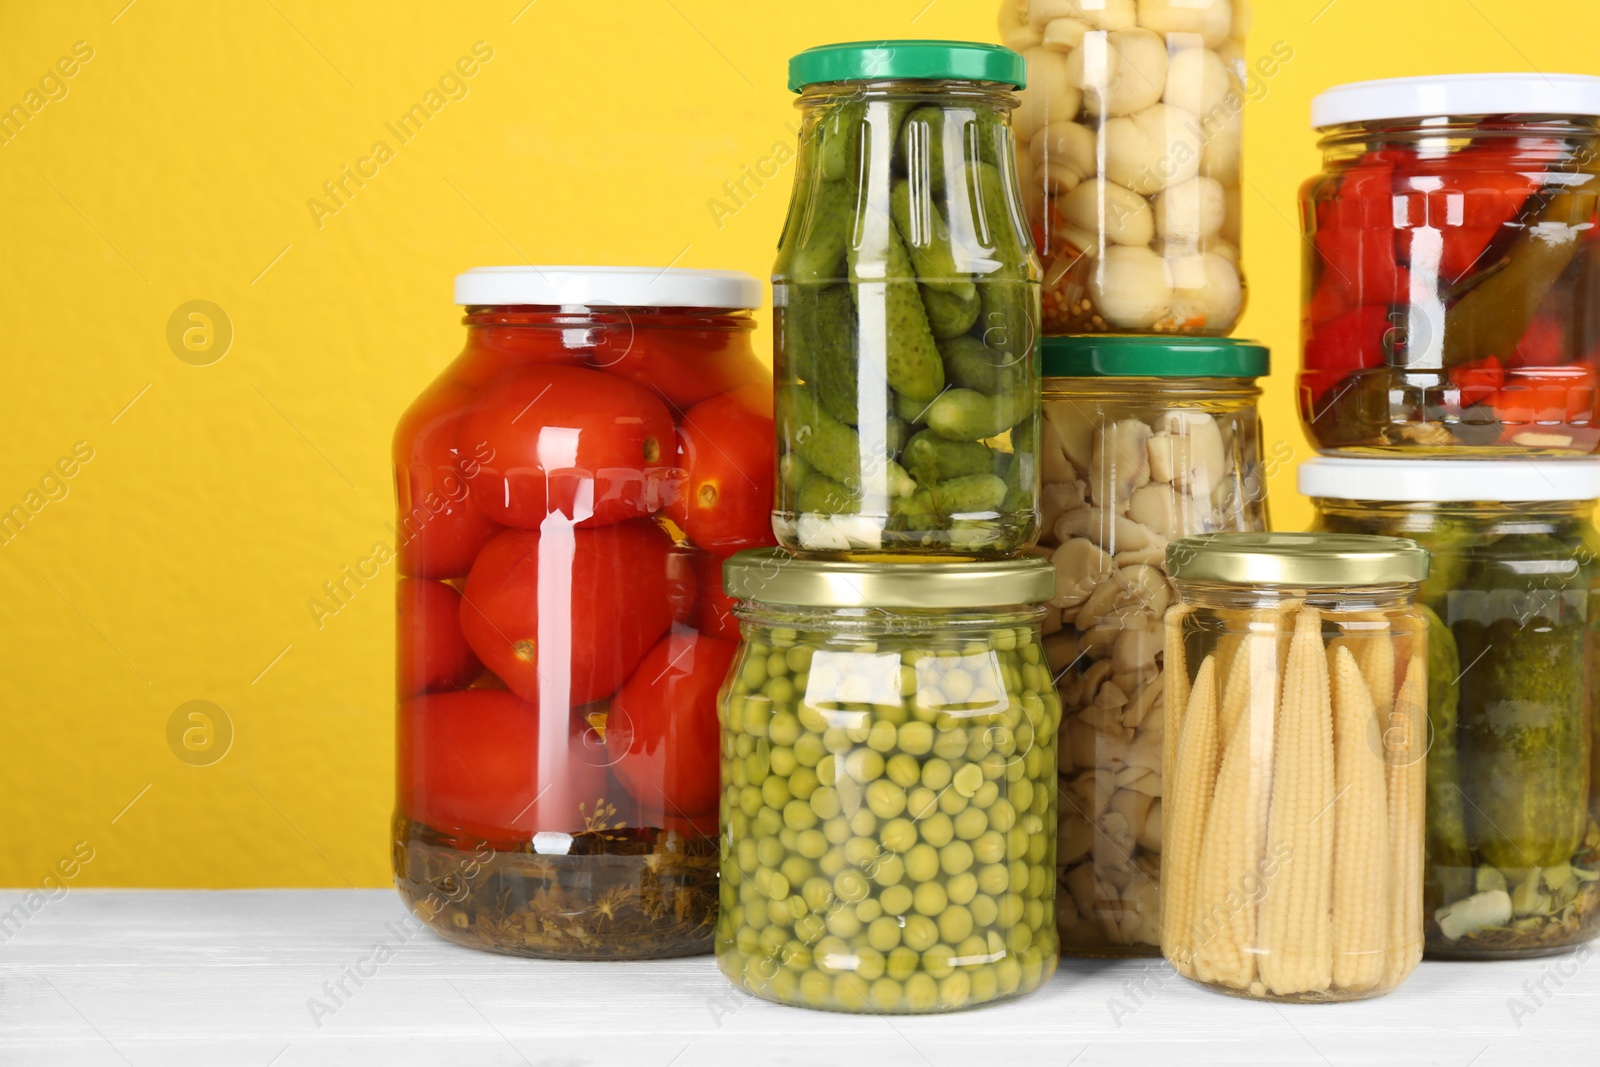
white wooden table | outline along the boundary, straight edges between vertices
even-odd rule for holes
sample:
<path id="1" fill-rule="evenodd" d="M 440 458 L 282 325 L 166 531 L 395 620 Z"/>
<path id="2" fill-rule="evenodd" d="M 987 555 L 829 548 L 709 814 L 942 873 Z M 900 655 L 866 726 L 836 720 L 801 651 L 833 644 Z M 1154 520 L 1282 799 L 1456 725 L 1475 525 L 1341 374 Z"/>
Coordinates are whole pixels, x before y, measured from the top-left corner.
<path id="1" fill-rule="evenodd" d="M 1233 1000 L 1189 985 L 1155 961 L 1107 964 L 1068 960 L 1047 988 L 1014 1003 L 956 1015 L 912 1018 L 856 1017 L 775 1007 L 739 993 L 723 980 L 709 957 L 652 963 L 582 964 L 519 960 L 470 951 L 409 930 L 398 897 L 389 891 L 74 891 L 17 919 L 21 893 L 0 892 L 0 1064 L 271 1067 L 311 1065 L 570 1065 L 601 1063 L 646 1067 L 783 1064 L 953 1067 L 1137 1063 L 1495 1065 L 1513 1062 L 1582 1067 L 1600 1063 L 1600 950 L 1508 964 L 1426 964 L 1402 989 L 1385 998 L 1351 1005 L 1284 1007 Z"/>

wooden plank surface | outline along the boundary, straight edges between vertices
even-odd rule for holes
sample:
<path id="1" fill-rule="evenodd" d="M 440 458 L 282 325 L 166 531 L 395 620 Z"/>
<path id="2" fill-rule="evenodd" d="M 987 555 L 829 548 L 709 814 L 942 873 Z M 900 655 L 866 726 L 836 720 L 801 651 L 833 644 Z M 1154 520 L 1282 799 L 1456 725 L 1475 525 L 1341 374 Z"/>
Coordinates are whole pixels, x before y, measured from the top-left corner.
<path id="1" fill-rule="evenodd" d="M 1384 998 L 1352 1005 L 1281 1007 L 1218 996 L 1175 977 L 1159 961 L 1111 963 L 1067 961 L 1047 988 L 1011 1004 L 947 1016 L 886 1018 L 819 1013 L 767 1005 L 732 989 L 709 957 L 661 962 L 586 964 L 518 960 L 457 948 L 412 925 L 394 893 L 386 891 L 73 891 L 30 912 L 22 893 L 0 892 L 0 1064 L 273 1067 L 316 1065 L 573 1065 L 597 1063 L 647 1067 L 775 1064 L 970 1067 L 979 1063 L 1089 1065 L 1146 1063 L 1483 1065 L 1511 1062 L 1594 1064 L 1600 1043 L 1600 950 L 1503 964 L 1427 963 L 1401 990 Z"/>

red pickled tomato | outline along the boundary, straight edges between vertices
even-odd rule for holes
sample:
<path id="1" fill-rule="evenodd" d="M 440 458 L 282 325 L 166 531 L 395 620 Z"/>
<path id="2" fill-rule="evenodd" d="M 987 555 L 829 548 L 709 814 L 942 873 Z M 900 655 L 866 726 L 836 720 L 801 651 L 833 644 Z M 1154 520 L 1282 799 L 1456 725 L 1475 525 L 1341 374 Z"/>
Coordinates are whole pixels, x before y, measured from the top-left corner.
<path id="1" fill-rule="evenodd" d="M 1313 241 L 1322 261 L 1324 281 L 1333 285 L 1345 306 L 1407 302 L 1410 276 L 1400 263 L 1394 215 L 1394 152 L 1370 153 L 1346 171 L 1333 198 L 1318 205 L 1318 228 Z"/>
<path id="2" fill-rule="evenodd" d="M 676 545 L 670 553 L 668 561 L 668 587 L 672 621 L 681 624 L 690 624 L 697 603 L 699 577 L 695 568 L 694 550 Z"/>
<path id="3" fill-rule="evenodd" d="M 462 418 L 460 441 L 465 450 L 484 449 L 487 454 L 470 480 L 475 505 L 493 520 L 520 527 L 537 529 L 551 512 L 563 515 L 580 527 L 595 527 L 648 515 L 659 508 L 664 483 L 670 480 L 675 439 L 671 413 L 657 396 L 622 379 L 593 370 L 558 366 L 536 366 L 512 372 L 484 390 Z"/>
<path id="4" fill-rule="evenodd" d="M 451 578 L 466 575 L 478 550 L 502 528 L 466 502 L 470 492 L 469 480 L 486 454 L 482 450 L 462 452 L 456 448 L 461 415 L 473 398 L 473 390 L 454 384 L 430 387 L 402 416 L 393 439 L 398 505 L 398 552 L 400 573 L 425 578 Z"/>
<path id="5" fill-rule="evenodd" d="M 687 326 L 653 326 L 647 317 L 640 316 L 634 323 L 607 326 L 603 344 L 590 353 L 591 362 L 597 367 L 659 393 L 679 412 L 708 399 L 747 385 L 766 385 L 770 388 L 770 373 L 749 348 L 746 330 Z"/>
<path id="6" fill-rule="evenodd" d="M 1535 318 L 1507 361 L 1510 367 L 1555 367 L 1567 362 L 1569 349 L 1568 326 L 1559 318 L 1548 313 L 1541 313 Z"/>
<path id="7" fill-rule="evenodd" d="M 1464 363 L 1447 371 L 1448 378 L 1456 390 L 1455 404 L 1461 409 L 1492 401 L 1505 383 L 1506 376 L 1503 365 L 1494 357 L 1487 357 L 1483 359 Z"/>
<path id="8" fill-rule="evenodd" d="M 465 640 L 460 623 L 461 596 L 453 587 L 434 580 L 401 578 L 397 585 L 397 658 L 401 691 L 405 696 L 431 690 L 452 689 L 464 686 L 481 670 L 481 666 Z"/>
<path id="9" fill-rule="evenodd" d="M 587 724 L 572 720 L 563 708 L 551 723 L 542 723 L 535 706 L 505 691 L 477 689 L 415 697 L 401 707 L 399 729 L 400 807 L 412 819 L 444 833 L 498 842 L 525 840 L 538 831 L 578 832 L 585 828 L 585 813 L 592 813 L 605 793 L 606 771 L 592 750 L 597 741 Z"/>
<path id="10" fill-rule="evenodd" d="M 521 367 L 551 364 L 585 367 L 585 349 L 565 345 L 570 330 L 547 326 L 486 324 L 470 326 L 466 348 L 446 371 L 447 378 L 479 389 L 508 372 Z"/>
<path id="11" fill-rule="evenodd" d="M 1519 148 L 1487 144 L 1468 148 L 1437 158 L 1410 157 L 1401 170 L 1400 186 L 1412 190 L 1396 194 L 1402 216 L 1399 252 L 1416 269 L 1422 265 L 1413 261 L 1413 238 L 1416 228 L 1429 227 L 1440 230 L 1442 241 L 1437 273 L 1442 285 L 1454 285 L 1474 269 L 1488 265 L 1479 262 L 1495 237 L 1515 218 L 1538 184 L 1517 169 L 1527 165 Z"/>
<path id="12" fill-rule="evenodd" d="M 589 530 L 558 527 L 542 532 L 508 529 L 482 550 L 467 579 L 461 611 L 461 628 L 473 652 L 518 696 L 540 704 L 583 705 L 612 694 L 671 623 L 668 557 L 673 542 L 651 520 L 639 520 Z"/>
<path id="13" fill-rule="evenodd" d="M 724 591 L 722 570 L 725 558 L 701 552 L 696 554 L 694 563 L 697 580 L 697 595 L 692 618 L 693 626 L 709 636 L 737 641 L 740 635 L 738 620 L 733 613 L 738 601 Z"/>
<path id="14" fill-rule="evenodd" d="M 679 462 L 687 475 L 681 492 L 670 501 L 665 512 L 697 546 L 724 556 L 743 549 L 776 544 L 771 525 L 775 455 L 774 420 L 758 409 L 761 397 L 770 405 L 770 391 L 743 390 L 710 399 L 688 410 L 678 430 Z"/>
<path id="15" fill-rule="evenodd" d="M 656 644 L 614 697 L 605 730 L 606 748 L 614 758 L 613 771 L 648 811 L 690 819 L 715 811 L 719 798 L 720 727 L 715 703 L 736 651 L 736 644 L 693 633 L 673 632 Z"/>

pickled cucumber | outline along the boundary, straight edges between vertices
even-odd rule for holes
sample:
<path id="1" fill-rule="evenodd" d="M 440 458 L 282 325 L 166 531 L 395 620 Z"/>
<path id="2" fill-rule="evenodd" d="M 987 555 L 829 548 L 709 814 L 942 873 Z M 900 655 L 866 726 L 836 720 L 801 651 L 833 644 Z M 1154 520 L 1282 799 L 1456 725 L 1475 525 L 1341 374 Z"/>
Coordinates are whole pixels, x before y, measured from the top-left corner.
<path id="1" fill-rule="evenodd" d="M 971 389 L 956 388 L 943 391 L 929 406 L 926 413 L 926 424 L 937 434 L 953 441 L 979 441 L 999 436 L 1018 423 L 1028 411 L 1034 398 L 1013 392 L 992 396 Z"/>
<path id="2" fill-rule="evenodd" d="M 795 286 L 787 314 L 795 317 L 795 333 L 802 343 L 790 362 L 797 376 L 815 385 L 820 403 L 833 417 L 852 426 L 858 423 L 856 349 L 854 305 L 848 286 L 842 284 L 823 286 Z"/>
<path id="3" fill-rule="evenodd" d="M 887 228 L 886 255 L 882 262 L 864 263 L 860 249 L 851 247 L 847 252 L 849 275 L 858 307 L 860 344 L 882 352 L 887 380 L 896 392 L 911 399 L 930 399 L 944 387 L 944 368 L 923 306 L 908 249 L 894 227 Z"/>
<path id="4" fill-rule="evenodd" d="M 1029 992 L 1053 974 L 1059 951 L 1054 923 L 1056 752 L 1060 707 L 1035 626 L 947 630 L 951 637 L 906 636 L 899 617 L 859 637 L 808 631 L 798 616 L 789 628 L 751 628 L 720 703 L 723 855 L 716 949 L 719 967 L 733 982 L 761 997 L 815 1008 L 896 1013 L 957 1009 Z"/>
<path id="5" fill-rule="evenodd" d="M 1027 382 L 1027 366 L 1022 360 L 1015 357 L 1005 348 L 991 349 L 982 338 L 969 335 L 940 341 L 939 348 L 944 361 L 947 379 L 954 385 L 992 395 L 1019 392 Z"/>
<path id="6" fill-rule="evenodd" d="M 925 429 L 915 434 L 906 445 L 903 455 L 905 469 L 923 486 L 966 476 L 993 473 L 995 453 L 986 446 L 973 442 L 955 442 L 942 437 L 930 430 Z"/>
<path id="7" fill-rule="evenodd" d="M 811 194 L 808 207 L 797 228 L 796 245 L 791 266 L 793 280 L 799 283 L 830 283 L 843 278 L 847 244 L 858 209 L 857 187 L 843 180 L 818 182 Z"/>
<path id="8" fill-rule="evenodd" d="M 977 321 L 981 310 L 981 304 L 975 289 L 972 295 L 966 298 L 921 286 L 920 293 L 931 331 L 936 339 L 952 338 L 967 333 Z"/>
<path id="9" fill-rule="evenodd" d="M 846 487 L 859 484 L 861 476 L 861 460 L 859 440 L 855 431 L 826 412 L 812 390 L 803 386 L 788 386 L 779 390 L 776 402 L 776 423 L 780 438 L 815 470 Z"/>
<path id="10" fill-rule="evenodd" d="M 891 192 L 891 215 L 898 233 L 905 242 L 918 280 L 923 287 L 967 300 L 977 293 L 970 275 L 957 268 L 953 255 L 950 231 L 936 203 L 925 197 L 912 198 L 910 183 L 902 180 L 895 182 Z"/>
<path id="11" fill-rule="evenodd" d="M 1460 780 L 1457 739 L 1461 665 L 1454 636 L 1436 613 L 1426 606 L 1419 606 L 1428 621 L 1428 678 L 1431 739 L 1427 757 L 1428 906 L 1433 909 L 1471 894 L 1473 865 L 1463 795 L 1456 785 Z"/>

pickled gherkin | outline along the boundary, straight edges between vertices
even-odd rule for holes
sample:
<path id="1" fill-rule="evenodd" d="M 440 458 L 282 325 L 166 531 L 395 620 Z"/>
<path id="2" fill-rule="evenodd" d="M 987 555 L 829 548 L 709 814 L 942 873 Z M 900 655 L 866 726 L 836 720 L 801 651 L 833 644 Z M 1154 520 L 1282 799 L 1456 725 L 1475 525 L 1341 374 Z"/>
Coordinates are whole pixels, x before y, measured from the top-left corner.
<path id="1" fill-rule="evenodd" d="M 976 465 L 977 447 L 1003 457 L 1038 439 L 1039 263 L 1023 215 L 1009 115 L 1015 100 L 1000 79 L 963 84 L 952 75 L 930 85 L 926 64 L 904 79 L 887 73 L 921 44 L 897 43 L 893 55 L 862 60 L 860 78 L 843 78 L 837 65 L 816 85 L 792 74 L 804 115 L 795 191 L 774 267 L 776 380 L 807 390 L 787 402 L 780 396 L 779 455 L 797 455 L 847 492 L 851 506 L 812 509 L 809 503 L 839 499 L 831 490 L 780 480 L 773 528 L 790 550 L 864 555 L 901 553 L 1006 556 L 1028 549 L 1039 533 L 1037 462 Z M 964 448 L 965 463 L 931 458 L 925 442 L 912 455 L 909 443 L 927 431 Z M 918 493 L 899 494 L 898 469 L 912 470 Z"/>

